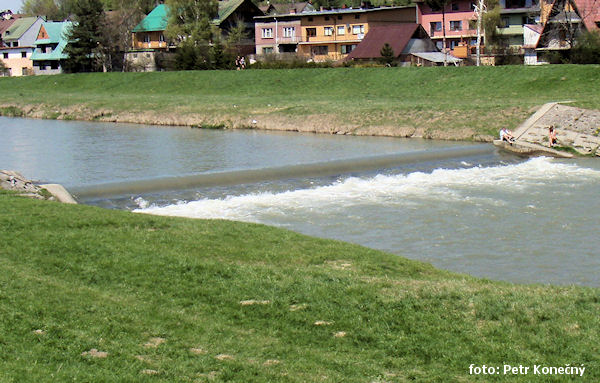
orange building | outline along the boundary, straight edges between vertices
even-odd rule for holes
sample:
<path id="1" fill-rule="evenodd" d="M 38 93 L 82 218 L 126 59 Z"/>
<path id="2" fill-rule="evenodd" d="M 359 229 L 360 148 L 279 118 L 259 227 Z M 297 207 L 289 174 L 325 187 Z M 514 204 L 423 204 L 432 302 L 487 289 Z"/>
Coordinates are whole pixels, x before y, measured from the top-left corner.
<path id="1" fill-rule="evenodd" d="M 403 23 L 416 23 L 416 6 L 406 6 L 404 7 L 389 7 L 353 9 L 353 8 L 304 12 L 295 14 L 259 17 L 255 18 L 256 24 L 255 34 L 256 38 L 257 54 L 272 53 L 294 52 L 316 61 L 339 60 L 346 58 L 351 51 L 362 41 L 372 26 L 389 25 Z M 294 29 L 293 39 L 289 39 L 283 29 Z"/>

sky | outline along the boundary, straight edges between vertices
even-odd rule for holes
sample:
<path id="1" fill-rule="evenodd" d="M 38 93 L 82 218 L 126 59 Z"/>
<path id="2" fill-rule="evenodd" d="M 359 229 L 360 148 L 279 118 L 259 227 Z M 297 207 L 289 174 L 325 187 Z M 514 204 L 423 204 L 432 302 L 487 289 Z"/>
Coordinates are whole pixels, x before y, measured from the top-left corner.
<path id="1" fill-rule="evenodd" d="M 0 0 L 0 10 L 10 9 L 11 10 L 16 13 L 16 12 L 20 10 L 22 5 L 22 0 Z"/>

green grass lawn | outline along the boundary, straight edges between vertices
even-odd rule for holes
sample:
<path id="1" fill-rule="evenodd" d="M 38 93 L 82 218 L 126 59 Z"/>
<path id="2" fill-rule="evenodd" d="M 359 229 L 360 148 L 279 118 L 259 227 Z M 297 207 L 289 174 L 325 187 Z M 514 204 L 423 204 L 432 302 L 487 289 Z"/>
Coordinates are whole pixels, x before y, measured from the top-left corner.
<path id="1" fill-rule="evenodd" d="M 223 124 L 229 127 L 251 126 L 273 128 L 286 125 L 286 129 L 326 131 L 342 130 L 350 133 L 371 132 L 370 128 L 385 127 L 383 134 L 393 134 L 395 128 L 420 129 L 425 136 L 466 139 L 496 136 L 501 126 L 514 128 L 531 114 L 534 108 L 551 101 L 574 101 L 573 105 L 600 110 L 600 66 L 553 65 L 536 67 L 516 66 L 494 67 L 376 68 L 164 72 L 144 73 L 103 73 L 12 78 L 0 78 L 0 114 L 13 115 L 23 111 L 27 115 L 48 118 L 91 119 L 215 126 Z"/>
<path id="2" fill-rule="evenodd" d="M 600 290 L 591 288 L 516 285 L 479 279 L 437 270 L 432 266 L 351 244 L 314 238 L 267 226 L 215 220 L 197 220 L 143 215 L 92 207 L 31 200 L 0 191 L 0 382 L 140 382 L 347 382 L 596 381 L 600 380 Z M 584 378 L 530 376 L 469 376 L 469 364 L 543 366 L 586 365 Z M 95 349 L 108 354 L 97 357 L 85 353 Z"/>

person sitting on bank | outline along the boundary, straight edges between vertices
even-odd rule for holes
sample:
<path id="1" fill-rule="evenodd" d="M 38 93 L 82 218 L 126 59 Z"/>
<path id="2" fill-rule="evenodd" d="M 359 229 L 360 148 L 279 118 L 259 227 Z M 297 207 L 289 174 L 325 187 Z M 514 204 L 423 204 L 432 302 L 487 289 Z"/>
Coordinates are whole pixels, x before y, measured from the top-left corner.
<path id="1" fill-rule="evenodd" d="M 506 141 L 510 143 L 514 142 L 515 140 L 515 138 L 511 131 L 506 128 L 502 128 L 500 131 L 500 138 L 502 141 Z"/>
<path id="2" fill-rule="evenodd" d="M 556 133 L 554 129 L 554 126 L 550 126 L 549 129 L 549 147 L 553 147 L 557 142 Z"/>

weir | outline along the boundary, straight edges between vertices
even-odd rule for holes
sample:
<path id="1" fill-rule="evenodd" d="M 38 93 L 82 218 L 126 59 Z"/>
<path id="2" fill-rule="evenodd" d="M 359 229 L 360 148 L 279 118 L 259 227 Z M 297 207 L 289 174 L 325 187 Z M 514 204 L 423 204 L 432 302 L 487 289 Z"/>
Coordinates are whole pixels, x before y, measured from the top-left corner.
<path id="1" fill-rule="evenodd" d="M 278 167 L 198 174 L 189 176 L 171 177 L 99 184 L 71 189 L 71 193 L 80 200 L 174 190 L 182 190 L 194 188 L 237 185 L 284 179 L 333 175 L 381 169 L 406 164 L 416 163 L 490 154 L 496 149 L 490 144 L 482 144 L 431 150 L 427 150 L 396 154 L 366 157 Z"/>

